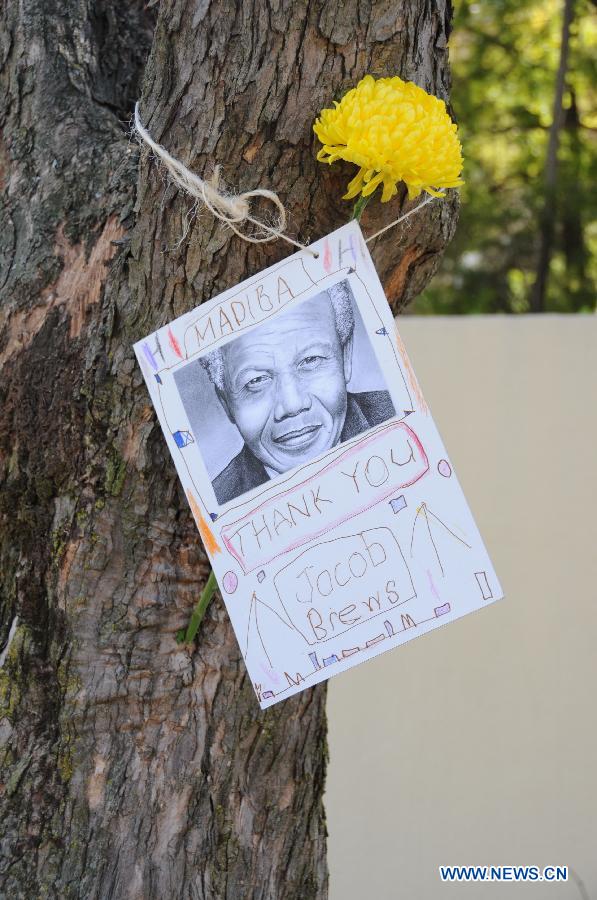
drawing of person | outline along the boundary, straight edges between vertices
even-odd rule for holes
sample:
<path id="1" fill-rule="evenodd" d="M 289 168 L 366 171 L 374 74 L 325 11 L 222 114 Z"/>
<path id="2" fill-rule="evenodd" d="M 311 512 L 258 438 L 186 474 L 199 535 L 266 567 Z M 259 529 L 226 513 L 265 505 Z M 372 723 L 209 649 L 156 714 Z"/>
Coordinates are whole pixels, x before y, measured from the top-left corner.
<path id="1" fill-rule="evenodd" d="M 347 282 L 341 282 L 316 297 L 293 304 L 271 320 L 201 358 L 201 363 L 206 370 L 229 420 L 236 426 L 244 442 L 242 449 L 214 479 L 212 484 L 219 503 L 223 504 L 378 424 L 396 415 L 389 392 L 385 390 L 349 393 L 347 387 L 352 375 L 353 355 L 354 312 Z"/>

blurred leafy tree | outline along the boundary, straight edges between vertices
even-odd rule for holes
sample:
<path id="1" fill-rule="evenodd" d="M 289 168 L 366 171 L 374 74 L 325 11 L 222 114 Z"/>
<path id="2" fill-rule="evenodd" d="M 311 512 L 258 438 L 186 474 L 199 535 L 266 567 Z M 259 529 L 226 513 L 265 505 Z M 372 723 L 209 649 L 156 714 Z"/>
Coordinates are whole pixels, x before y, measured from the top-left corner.
<path id="1" fill-rule="evenodd" d="M 452 101 L 464 148 L 466 185 L 461 189 L 462 207 L 459 228 L 435 279 L 408 311 L 420 314 L 527 312 L 534 308 L 558 312 L 595 310 L 597 287 L 597 209 L 596 184 L 597 94 L 595 62 L 597 55 L 597 2 L 586 0 L 498 0 L 491 2 L 462 0 L 457 5 L 451 45 L 453 81 Z M 561 120 L 558 134 L 555 185 L 545 183 L 550 130 L 552 139 L 557 76 L 565 65 Z M 547 264 L 548 273 L 544 295 L 537 305 L 537 273 L 541 266 L 542 228 L 546 208 L 551 216 L 553 232 Z M 566 9 L 570 19 L 568 55 L 562 54 L 563 18 Z"/>

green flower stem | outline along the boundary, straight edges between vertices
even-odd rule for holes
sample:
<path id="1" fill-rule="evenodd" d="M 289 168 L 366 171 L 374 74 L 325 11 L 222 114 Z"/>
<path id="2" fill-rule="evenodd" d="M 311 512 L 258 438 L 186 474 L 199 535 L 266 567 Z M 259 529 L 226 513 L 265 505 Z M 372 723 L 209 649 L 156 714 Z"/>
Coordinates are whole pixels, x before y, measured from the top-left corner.
<path id="1" fill-rule="evenodd" d="M 352 220 L 357 220 L 355 221 L 360 222 L 361 216 L 363 211 L 370 199 L 371 195 L 367 196 L 363 196 L 361 195 L 354 205 L 352 216 Z"/>
<path id="2" fill-rule="evenodd" d="M 204 616 L 210 601 L 217 587 L 217 581 L 213 570 L 211 570 L 206 584 L 202 592 L 199 600 L 194 608 L 186 630 L 179 631 L 177 635 L 177 641 L 180 643 L 191 643 L 194 639 Z"/>

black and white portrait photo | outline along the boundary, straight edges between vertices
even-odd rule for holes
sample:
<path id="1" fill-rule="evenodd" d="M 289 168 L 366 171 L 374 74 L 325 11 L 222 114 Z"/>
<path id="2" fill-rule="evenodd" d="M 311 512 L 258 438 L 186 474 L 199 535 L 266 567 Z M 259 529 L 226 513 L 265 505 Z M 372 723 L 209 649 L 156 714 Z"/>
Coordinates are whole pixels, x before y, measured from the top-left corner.
<path id="1" fill-rule="evenodd" d="M 342 280 L 316 296 L 291 303 L 274 317 L 179 369 L 174 376 L 191 428 L 207 470 L 220 506 L 322 454 L 330 449 L 393 417 L 396 412 L 348 281 Z"/>

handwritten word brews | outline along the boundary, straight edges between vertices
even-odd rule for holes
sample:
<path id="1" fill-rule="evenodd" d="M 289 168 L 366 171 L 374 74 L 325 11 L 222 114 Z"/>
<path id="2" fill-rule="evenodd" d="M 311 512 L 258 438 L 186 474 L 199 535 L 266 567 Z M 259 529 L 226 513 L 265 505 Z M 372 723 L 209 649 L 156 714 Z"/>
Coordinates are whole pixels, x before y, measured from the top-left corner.
<path id="1" fill-rule="evenodd" d="M 350 518 L 382 501 L 398 490 L 412 484 L 428 471 L 427 457 L 417 436 L 404 422 L 394 422 L 342 452 L 335 460 L 289 489 L 282 491 L 236 521 L 223 527 L 221 533 L 224 543 L 246 572 L 265 564 L 281 554 L 311 541 Z"/>
<path id="2" fill-rule="evenodd" d="M 280 600 L 294 626 L 310 645 L 327 640 L 382 613 L 386 613 L 416 596 L 411 576 L 396 538 L 388 527 L 367 530 L 357 535 L 345 536 L 326 541 L 301 553 L 275 576 L 274 581 Z"/>
<path id="3" fill-rule="evenodd" d="M 278 311 L 284 305 L 312 286 L 314 282 L 307 274 L 300 260 L 294 260 L 276 268 L 265 277 L 246 282 L 241 292 L 224 294 L 224 299 L 208 312 L 202 314 L 186 329 L 184 340 L 187 356 L 206 349 L 223 338 L 240 332 L 248 327 L 265 320 Z"/>

